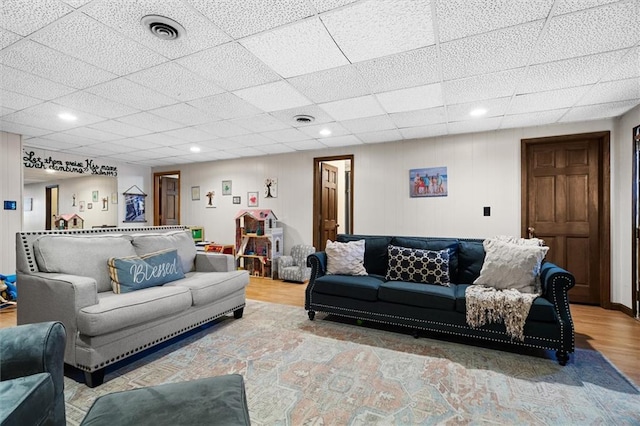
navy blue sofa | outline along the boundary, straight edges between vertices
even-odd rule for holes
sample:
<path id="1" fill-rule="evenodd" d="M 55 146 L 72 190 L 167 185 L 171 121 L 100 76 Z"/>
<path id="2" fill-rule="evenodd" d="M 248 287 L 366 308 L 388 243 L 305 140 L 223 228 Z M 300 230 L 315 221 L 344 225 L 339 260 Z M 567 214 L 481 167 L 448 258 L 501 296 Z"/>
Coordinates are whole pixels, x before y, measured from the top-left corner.
<path id="1" fill-rule="evenodd" d="M 413 328 L 416 338 L 419 330 L 441 333 L 486 341 L 555 351 L 560 365 L 566 365 L 570 353 L 574 352 L 574 328 L 569 308 L 568 291 L 576 284 L 572 274 L 550 262 L 544 260 L 541 269 L 542 296 L 535 299 L 525 324 L 523 341 L 514 340 L 507 334 L 503 324 L 490 324 L 477 328 L 472 328 L 466 324 L 466 309 L 465 290 L 479 276 L 485 256 L 482 240 L 474 239 L 358 235 L 339 234 L 336 241 L 345 242 L 365 239 L 364 265 L 369 276 L 326 275 L 326 252 L 317 252 L 307 257 L 307 263 L 312 269 L 311 277 L 306 290 L 305 307 L 312 321 L 318 311 L 345 317 Z M 388 258 L 388 244 L 397 246 L 433 250 L 449 250 L 451 287 L 437 285 L 385 280 Z"/>

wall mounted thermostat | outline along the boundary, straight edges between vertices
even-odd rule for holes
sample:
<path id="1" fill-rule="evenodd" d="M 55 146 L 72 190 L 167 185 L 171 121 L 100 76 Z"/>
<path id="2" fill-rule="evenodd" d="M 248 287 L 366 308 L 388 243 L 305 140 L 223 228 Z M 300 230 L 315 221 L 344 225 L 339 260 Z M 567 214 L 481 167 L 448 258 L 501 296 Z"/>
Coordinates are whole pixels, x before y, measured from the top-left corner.
<path id="1" fill-rule="evenodd" d="M 17 202 L 15 201 L 5 200 L 4 203 L 4 210 L 16 210 L 17 208 Z"/>

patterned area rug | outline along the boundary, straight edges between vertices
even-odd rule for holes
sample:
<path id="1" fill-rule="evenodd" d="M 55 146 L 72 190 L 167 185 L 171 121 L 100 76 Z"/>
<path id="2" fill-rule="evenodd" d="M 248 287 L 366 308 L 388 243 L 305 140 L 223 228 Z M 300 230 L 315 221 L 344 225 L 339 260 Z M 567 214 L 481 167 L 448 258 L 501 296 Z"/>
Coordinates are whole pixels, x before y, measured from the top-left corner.
<path id="1" fill-rule="evenodd" d="M 95 398 L 111 392 L 230 373 L 239 373 L 244 376 L 252 425 L 364 425 L 467 424 L 491 423 L 504 424 L 640 424 L 640 391 L 600 354 L 594 351 L 578 350 L 567 366 L 561 368 L 550 354 L 525 355 L 425 338 L 415 339 L 410 335 L 334 321 L 319 313 L 314 321 L 309 321 L 303 308 L 252 301 L 248 301 L 243 320 L 227 318 L 153 351 L 118 365 L 107 372 L 105 385 L 92 389 L 65 377 L 65 393 L 68 424 L 78 424 Z"/>

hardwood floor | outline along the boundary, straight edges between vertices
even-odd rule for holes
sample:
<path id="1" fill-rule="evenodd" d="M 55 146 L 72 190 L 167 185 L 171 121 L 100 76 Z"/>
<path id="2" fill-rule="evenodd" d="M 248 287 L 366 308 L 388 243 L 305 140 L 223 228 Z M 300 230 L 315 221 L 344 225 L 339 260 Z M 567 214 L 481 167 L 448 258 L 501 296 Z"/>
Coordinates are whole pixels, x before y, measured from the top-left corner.
<path id="1" fill-rule="evenodd" d="M 621 371 L 640 386 L 640 322 L 618 311 L 606 310 L 599 307 L 583 305 L 570 305 L 575 328 L 577 348 L 592 349 L 597 350 L 605 356 Z M 275 280 L 252 277 L 247 290 L 247 298 L 262 301 L 291 305 L 300 307 L 304 306 L 304 295 L 306 284 L 297 284 Z M 12 308 L 0 309 L 0 328 L 8 327 L 16 325 L 16 310 Z"/>

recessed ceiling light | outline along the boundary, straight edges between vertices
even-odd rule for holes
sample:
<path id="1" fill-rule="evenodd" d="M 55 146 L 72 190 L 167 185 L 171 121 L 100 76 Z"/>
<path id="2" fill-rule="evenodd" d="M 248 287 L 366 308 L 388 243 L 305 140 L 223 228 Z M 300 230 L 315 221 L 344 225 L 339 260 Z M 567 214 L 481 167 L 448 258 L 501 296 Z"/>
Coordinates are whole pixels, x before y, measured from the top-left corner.
<path id="1" fill-rule="evenodd" d="M 483 108 L 478 108 L 473 110 L 468 114 L 475 117 L 478 117 L 486 114 L 487 112 L 487 110 Z"/>
<path id="2" fill-rule="evenodd" d="M 187 32 L 185 30 L 178 22 L 166 17 L 158 15 L 146 15 L 141 20 L 142 25 L 153 35 L 163 40 L 176 40 Z"/>
<path id="3" fill-rule="evenodd" d="M 201 148 L 197 146 L 192 146 L 191 148 L 190 146 L 190 151 L 194 153 L 197 153 L 201 151 Z"/>
<path id="4" fill-rule="evenodd" d="M 319 131 L 319 133 L 320 135 L 325 137 L 331 135 L 331 130 L 327 128 L 325 128 Z"/>
<path id="5" fill-rule="evenodd" d="M 69 113 L 61 113 L 57 116 L 61 119 L 67 121 L 73 121 L 77 120 L 77 116 L 74 115 Z"/>

